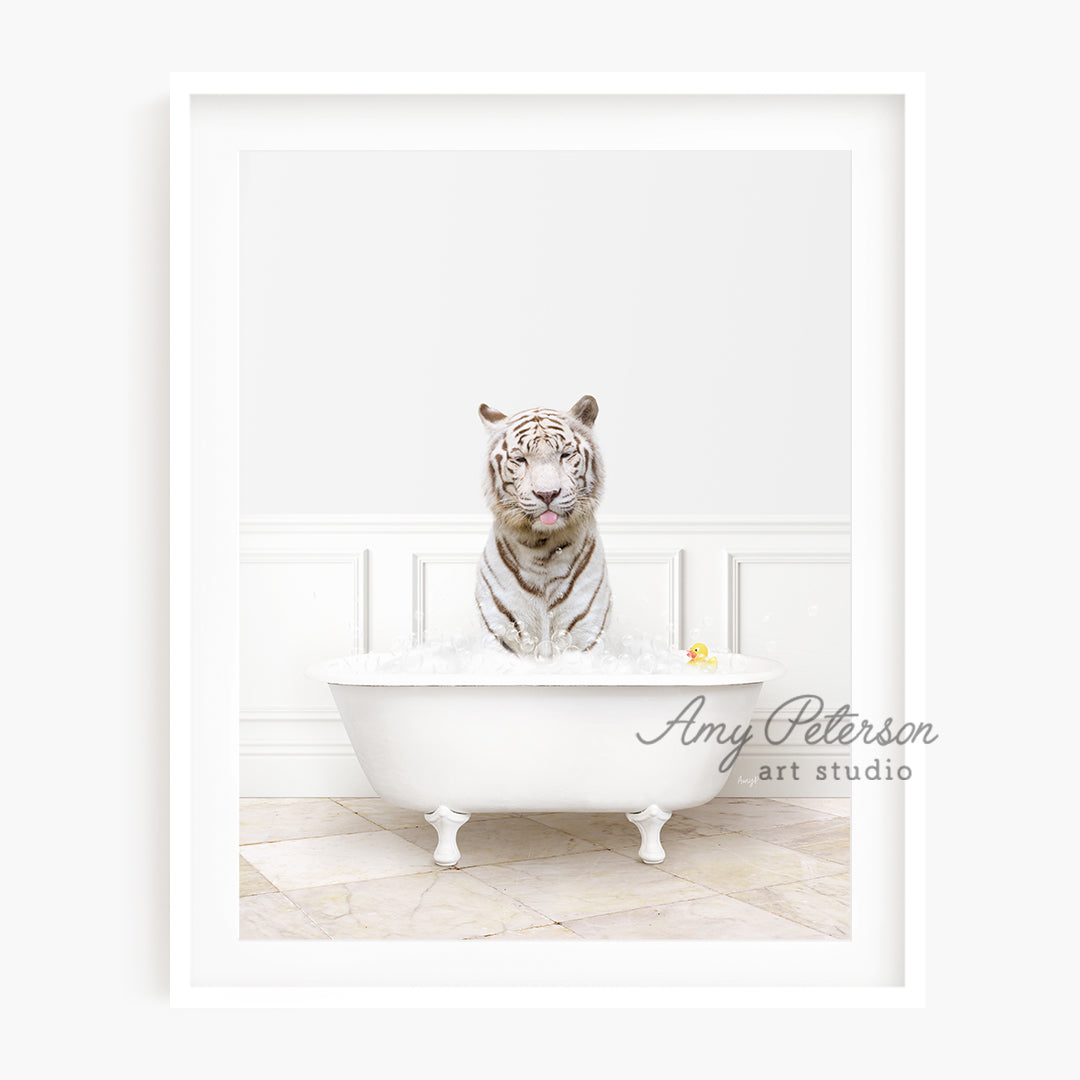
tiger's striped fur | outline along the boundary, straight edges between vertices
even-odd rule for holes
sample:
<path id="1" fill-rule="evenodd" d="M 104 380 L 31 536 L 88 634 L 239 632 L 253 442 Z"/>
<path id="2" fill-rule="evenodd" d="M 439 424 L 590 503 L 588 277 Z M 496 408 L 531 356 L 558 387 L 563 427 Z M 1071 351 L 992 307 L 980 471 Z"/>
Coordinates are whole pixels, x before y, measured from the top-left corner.
<path id="1" fill-rule="evenodd" d="M 508 417 L 482 404 L 478 410 L 490 434 L 485 484 L 486 499 L 495 519 L 477 571 L 476 600 L 484 626 L 511 652 L 547 657 L 566 647 L 588 650 L 596 644 L 610 619 L 611 599 L 603 547 L 596 528 L 595 511 L 603 481 L 603 465 L 591 432 L 598 410 L 594 397 L 584 396 L 566 413 L 537 407 Z M 544 524 L 540 516 L 558 515 L 553 524 Z"/>

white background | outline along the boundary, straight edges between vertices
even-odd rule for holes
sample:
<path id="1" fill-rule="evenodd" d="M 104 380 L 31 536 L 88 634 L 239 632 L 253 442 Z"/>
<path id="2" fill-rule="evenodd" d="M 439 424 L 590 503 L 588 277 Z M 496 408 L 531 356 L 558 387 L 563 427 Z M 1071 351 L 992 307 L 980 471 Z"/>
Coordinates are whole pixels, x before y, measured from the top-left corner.
<path id="1" fill-rule="evenodd" d="M 603 514 L 847 514 L 850 510 L 850 154 L 825 148 L 796 150 L 247 152 L 240 163 L 241 513 L 482 513 L 481 480 L 487 435 L 476 413 L 482 400 L 509 414 L 537 405 L 567 410 L 585 392 L 599 399 L 597 438 L 608 467 Z M 551 125 L 550 106 L 516 102 L 520 127 Z M 357 125 L 376 126 L 404 110 L 376 101 L 358 111 Z M 638 105 L 615 100 L 576 108 L 624 122 Z M 467 104 L 445 107 L 450 127 L 478 111 Z"/>
<path id="2" fill-rule="evenodd" d="M 522 1075 L 597 1069 L 726 1068 L 747 1075 L 833 1076 L 856 1067 L 884 1076 L 962 1068 L 1043 1071 L 1066 1044 L 1072 902 L 1064 878 L 1072 847 L 1054 835 L 1074 786 L 1075 708 L 1060 681 L 1044 681 L 1048 652 L 1066 658 L 1067 587 L 1076 587 L 1061 473 L 1074 404 L 1066 382 L 1075 347 L 1077 161 L 1071 110 L 1077 91 L 1064 5 L 1033 2 L 1017 12 L 964 3 L 731 5 L 559 2 L 531 8 L 503 3 L 363 5 L 354 1 L 284 9 L 250 2 L 25 6 L 8 15 L 2 46 L 5 136 L 3 394 L 5 672 L 6 973 L 16 991 L 8 1050 L 33 1075 L 62 1075 L 105 1060 L 118 1075 L 291 1076 L 344 1067 L 478 1068 L 501 1055 Z M 928 74 L 929 714 L 943 735 L 929 755 L 928 1009 L 918 1012 L 534 1013 L 388 1015 L 244 1010 L 173 1013 L 167 1007 L 167 259 L 167 72 L 171 70 L 925 70 Z"/>

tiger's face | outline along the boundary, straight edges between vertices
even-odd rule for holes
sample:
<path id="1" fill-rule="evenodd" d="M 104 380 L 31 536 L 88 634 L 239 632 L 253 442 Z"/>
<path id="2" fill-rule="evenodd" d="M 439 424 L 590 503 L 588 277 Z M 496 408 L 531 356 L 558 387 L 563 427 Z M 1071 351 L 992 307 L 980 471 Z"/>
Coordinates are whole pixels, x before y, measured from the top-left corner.
<path id="1" fill-rule="evenodd" d="M 603 480 L 602 462 L 592 437 L 592 427 L 599 409 L 593 396 L 584 396 L 566 413 L 550 409 L 529 409 L 508 417 L 483 403 L 478 410 L 490 436 L 485 486 L 487 502 L 500 524 L 519 533 L 552 534 L 593 517 Z"/>

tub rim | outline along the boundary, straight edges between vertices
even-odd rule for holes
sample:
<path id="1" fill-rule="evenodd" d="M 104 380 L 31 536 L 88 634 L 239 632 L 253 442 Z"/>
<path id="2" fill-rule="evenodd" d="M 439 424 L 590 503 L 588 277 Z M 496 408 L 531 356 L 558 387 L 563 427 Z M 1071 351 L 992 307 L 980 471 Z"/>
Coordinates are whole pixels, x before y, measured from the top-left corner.
<path id="1" fill-rule="evenodd" d="M 514 686 L 601 687 L 672 687 L 697 688 L 764 683 L 782 676 L 787 668 L 778 661 L 744 654 L 736 654 L 750 665 L 746 670 L 714 673 L 689 669 L 686 674 L 679 673 L 606 675 L 595 673 L 570 674 L 520 673 L 483 674 L 473 673 L 385 672 L 343 671 L 337 667 L 364 655 L 381 655 L 377 653 L 340 657 L 310 665 L 305 672 L 308 677 L 330 685 L 384 687 L 510 687 Z"/>

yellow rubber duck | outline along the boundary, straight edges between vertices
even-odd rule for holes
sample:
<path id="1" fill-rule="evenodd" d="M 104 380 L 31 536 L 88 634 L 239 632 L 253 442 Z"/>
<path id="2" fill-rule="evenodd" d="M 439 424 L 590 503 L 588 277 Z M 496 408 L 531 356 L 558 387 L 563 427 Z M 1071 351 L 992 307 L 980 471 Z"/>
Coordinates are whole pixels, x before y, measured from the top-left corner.
<path id="1" fill-rule="evenodd" d="M 717 669 L 718 665 L 718 661 L 716 657 L 709 657 L 707 646 L 702 643 L 695 643 L 686 654 L 689 658 L 688 665 L 712 671 Z"/>

